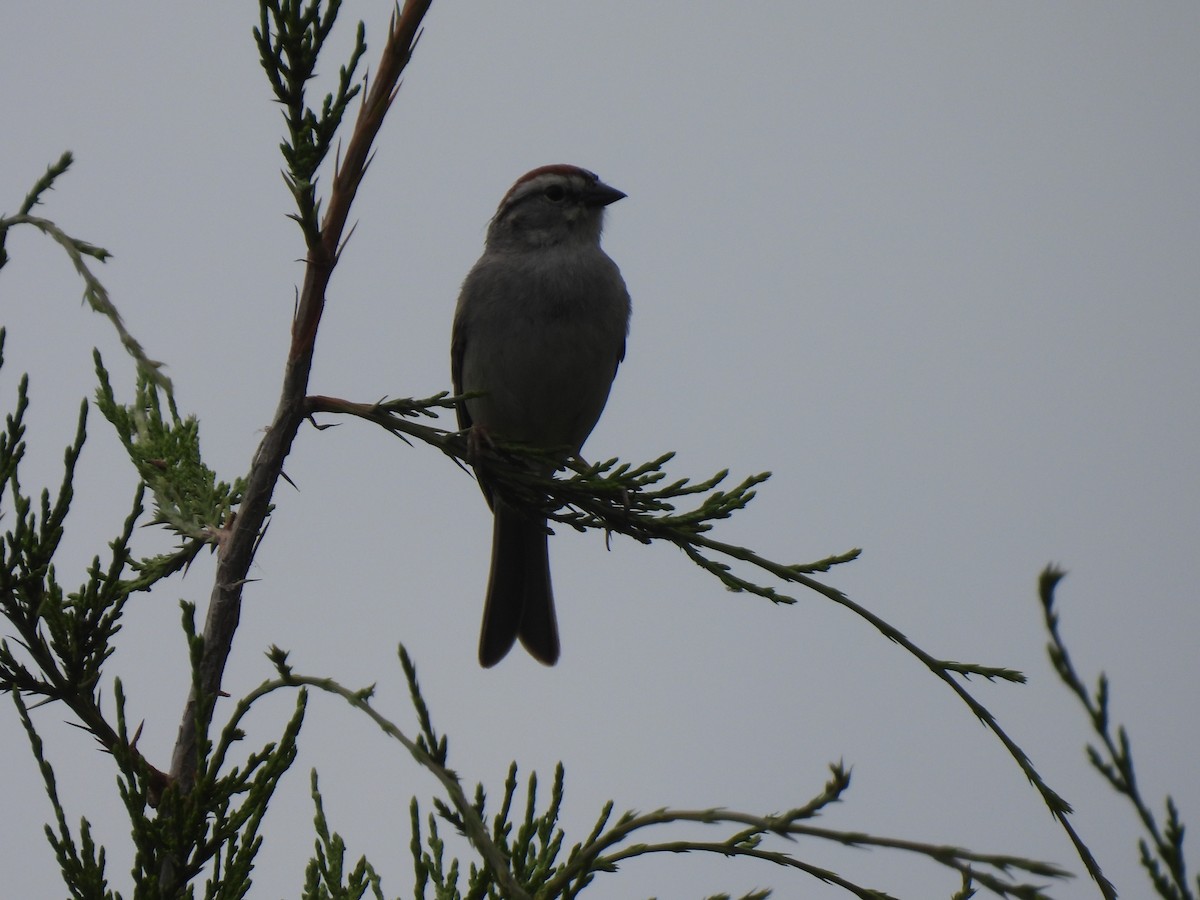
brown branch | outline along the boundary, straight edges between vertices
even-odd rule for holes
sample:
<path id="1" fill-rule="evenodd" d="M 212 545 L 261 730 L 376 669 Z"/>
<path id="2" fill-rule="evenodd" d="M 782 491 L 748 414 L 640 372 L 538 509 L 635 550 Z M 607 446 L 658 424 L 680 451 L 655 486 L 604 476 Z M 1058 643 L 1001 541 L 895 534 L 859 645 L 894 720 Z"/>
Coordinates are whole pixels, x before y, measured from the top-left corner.
<path id="1" fill-rule="evenodd" d="M 421 22 L 433 0 L 406 0 L 402 10 L 394 12 L 374 83 L 364 99 L 343 160 L 334 177 L 326 213 L 318 238 L 309 245 L 305 276 L 292 328 L 292 338 L 277 411 L 254 457 L 247 477 L 245 495 L 221 552 L 203 633 L 203 653 L 199 664 L 198 689 L 190 693 L 184 709 L 171 764 L 171 778 L 184 792 L 191 789 L 196 775 L 198 740 L 211 723 L 212 703 L 199 703 L 201 698 L 214 698 L 219 695 L 223 673 L 240 617 L 242 592 L 270 506 L 270 501 L 298 429 L 307 414 L 305 399 L 318 327 L 323 313 L 327 291 L 353 200 L 366 172 L 372 145 L 395 94 L 401 73 L 411 58 Z"/>

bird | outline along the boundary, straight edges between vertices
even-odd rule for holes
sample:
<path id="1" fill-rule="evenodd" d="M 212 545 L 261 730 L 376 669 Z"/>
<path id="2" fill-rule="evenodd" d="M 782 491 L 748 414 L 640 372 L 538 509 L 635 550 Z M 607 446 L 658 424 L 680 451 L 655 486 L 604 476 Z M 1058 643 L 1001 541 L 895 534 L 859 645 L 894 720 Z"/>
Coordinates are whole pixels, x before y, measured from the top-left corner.
<path id="1" fill-rule="evenodd" d="M 455 395 L 478 394 L 457 403 L 457 420 L 471 447 L 488 446 L 494 438 L 563 454 L 562 460 L 578 454 L 605 407 L 617 369 L 624 358 L 631 310 L 629 293 L 618 267 L 600 246 L 605 210 L 627 194 L 602 182 L 594 172 L 572 165 L 553 163 L 523 174 L 506 192 L 488 226 L 483 252 L 464 280 L 454 314 L 451 341 L 451 372 Z M 561 656 L 549 563 L 546 517 L 515 506 L 490 484 L 478 458 L 471 461 L 493 516 L 492 552 L 478 653 L 480 664 L 487 669 L 503 660 L 518 639 L 535 660 L 552 667 Z"/>

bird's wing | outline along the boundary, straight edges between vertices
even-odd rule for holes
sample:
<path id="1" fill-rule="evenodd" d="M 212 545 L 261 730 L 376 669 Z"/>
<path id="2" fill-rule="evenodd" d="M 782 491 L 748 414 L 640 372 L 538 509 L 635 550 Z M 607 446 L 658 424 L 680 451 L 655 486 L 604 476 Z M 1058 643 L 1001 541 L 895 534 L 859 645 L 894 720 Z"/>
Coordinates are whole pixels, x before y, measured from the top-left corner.
<path id="1" fill-rule="evenodd" d="M 451 368 L 452 386 L 455 394 L 462 394 L 462 374 L 463 360 L 467 338 L 467 329 L 462 316 L 456 314 L 452 330 L 451 353 Z M 457 421 L 460 429 L 464 430 L 471 427 L 472 422 L 465 403 L 460 401 L 456 406 Z"/>

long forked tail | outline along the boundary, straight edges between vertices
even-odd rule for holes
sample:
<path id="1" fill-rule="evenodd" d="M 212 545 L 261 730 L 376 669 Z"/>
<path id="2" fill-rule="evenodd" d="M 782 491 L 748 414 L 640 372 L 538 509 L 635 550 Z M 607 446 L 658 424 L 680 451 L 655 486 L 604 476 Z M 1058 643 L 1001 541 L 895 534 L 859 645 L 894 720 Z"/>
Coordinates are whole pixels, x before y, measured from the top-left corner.
<path id="1" fill-rule="evenodd" d="M 559 657 L 560 649 L 549 567 L 546 521 L 530 519 L 510 507 L 497 497 L 494 503 L 494 521 L 492 559 L 479 648 L 479 659 L 482 666 L 491 667 L 505 657 L 518 638 L 532 656 L 546 665 L 554 665 Z"/>

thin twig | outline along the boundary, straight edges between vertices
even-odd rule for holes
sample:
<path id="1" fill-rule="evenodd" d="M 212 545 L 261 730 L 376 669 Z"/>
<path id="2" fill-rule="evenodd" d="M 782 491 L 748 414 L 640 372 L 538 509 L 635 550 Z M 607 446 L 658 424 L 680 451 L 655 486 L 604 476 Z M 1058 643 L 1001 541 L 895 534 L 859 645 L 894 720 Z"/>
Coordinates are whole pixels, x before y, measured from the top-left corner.
<path id="1" fill-rule="evenodd" d="M 434 775 L 448 794 L 468 837 L 487 863 L 505 896 L 517 900 L 529 900 L 529 896 L 513 877 L 509 862 L 493 840 L 487 827 L 480 815 L 465 793 L 456 775 L 438 762 L 427 748 L 407 736 L 402 730 L 373 707 L 364 692 L 348 689 L 332 679 L 305 676 L 286 671 L 281 679 L 265 682 L 245 697 L 241 705 L 248 707 L 257 699 L 284 686 L 306 686 L 339 696 L 364 713 L 387 735 L 400 743 L 418 763 Z"/>

